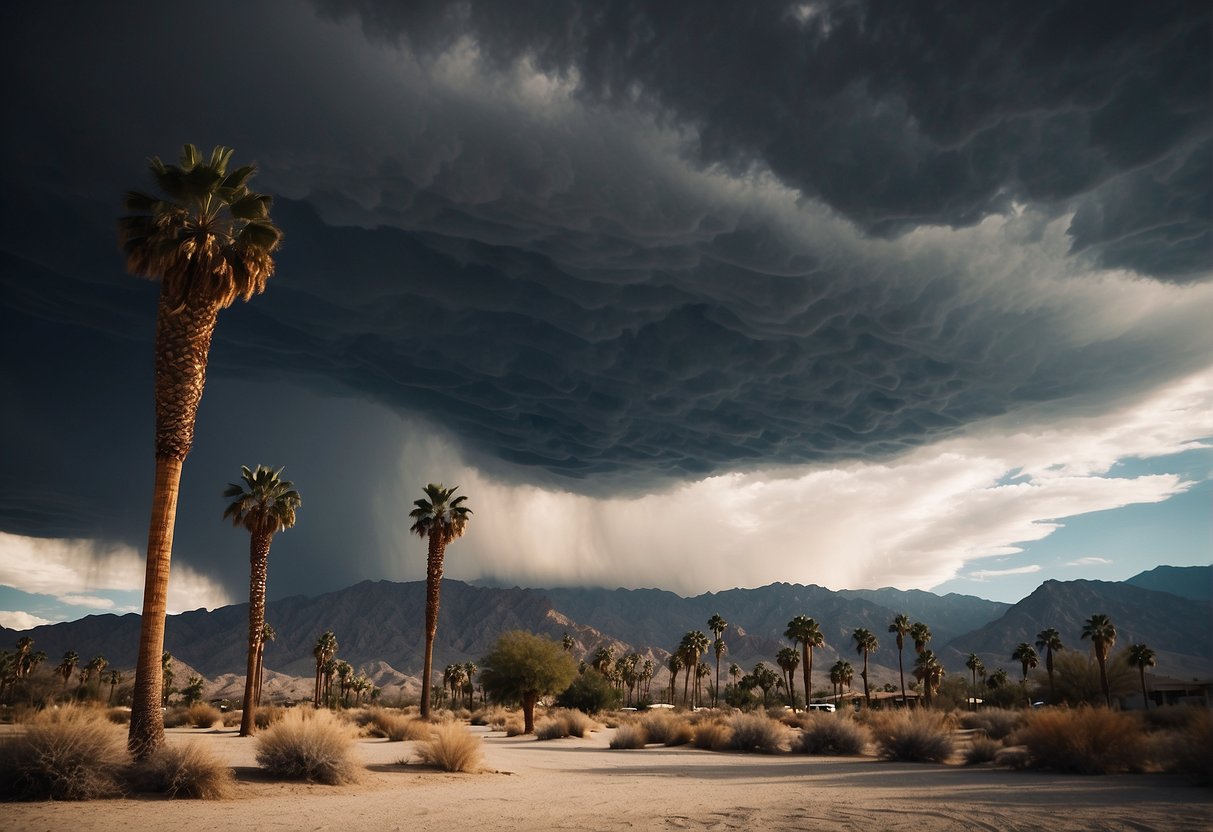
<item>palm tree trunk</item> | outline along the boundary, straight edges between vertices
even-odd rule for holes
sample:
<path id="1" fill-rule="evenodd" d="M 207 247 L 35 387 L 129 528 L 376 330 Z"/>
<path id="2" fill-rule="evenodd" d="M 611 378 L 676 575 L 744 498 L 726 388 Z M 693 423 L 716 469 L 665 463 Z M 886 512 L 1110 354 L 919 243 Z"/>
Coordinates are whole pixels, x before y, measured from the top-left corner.
<path id="1" fill-rule="evenodd" d="M 807 642 L 802 642 L 802 670 L 805 689 L 805 699 L 806 711 L 811 703 L 811 686 L 812 664 L 812 655 Z"/>
<path id="2" fill-rule="evenodd" d="M 1099 668 L 1101 685 L 1102 691 L 1105 697 L 1106 707 L 1111 708 L 1110 686 L 1108 680 L 1106 668 L 1106 654 L 1101 653 L 1097 653 L 1096 657 Z"/>
<path id="3" fill-rule="evenodd" d="M 139 649 L 132 700 L 131 721 L 128 736 L 128 749 L 136 759 L 143 759 L 164 744 L 163 714 L 161 710 L 162 684 L 161 658 L 163 651 L 169 575 L 176 507 L 183 460 L 157 456 L 152 511 L 149 529 L 144 595 L 141 619 Z"/>
<path id="4" fill-rule="evenodd" d="M 444 547 L 440 534 L 432 531 L 428 537 L 426 617 L 425 647 L 423 665 L 420 716 L 428 719 L 430 712 L 430 687 L 432 672 L 433 648 L 436 634 L 440 602 L 440 593 L 443 568 L 443 559 Z"/>
<path id="5" fill-rule="evenodd" d="M 868 682 L 868 654 L 866 649 L 863 654 L 864 662 L 864 666 L 862 674 L 862 678 L 864 683 L 864 687 L 865 707 L 870 708 L 870 698 Z"/>
<path id="6" fill-rule="evenodd" d="M 1144 676 L 1145 664 L 1139 665 L 1139 672 L 1143 698 L 1143 710 L 1149 710 L 1149 701 L 1147 695 L 1147 691 Z"/>
<path id="7" fill-rule="evenodd" d="M 257 658 L 260 647 L 265 618 L 265 605 L 268 559 L 273 534 L 253 533 L 250 544 L 250 563 L 249 643 L 242 718 L 239 736 L 245 737 L 255 735 Z"/>
<path id="8" fill-rule="evenodd" d="M 904 675 L 903 658 L 903 646 L 899 644 L 898 652 L 899 662 L 899 671 L 903 708 L 908 707 Z"/>
<path id="9" fill-rule="evenodd" d="M 713 692 L 713 707 L 716 708 L 719 706 L 719 691 L 720 661 L 721 655 L 719 651 L 716 654 L 716 662 L 715 685 Z"/>

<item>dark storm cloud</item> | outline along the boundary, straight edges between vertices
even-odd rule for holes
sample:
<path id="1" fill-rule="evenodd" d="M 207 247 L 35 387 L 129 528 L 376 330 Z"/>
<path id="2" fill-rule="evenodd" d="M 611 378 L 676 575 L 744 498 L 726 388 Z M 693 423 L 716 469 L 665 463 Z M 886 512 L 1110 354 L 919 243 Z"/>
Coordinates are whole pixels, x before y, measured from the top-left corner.
<path id="1" fill-rule="evenodd" d="M 421 54 L 433 55 L 465 36 L 473 39 L 485 59 L 504 69 L 525 57 L 544 70 L 575 80 L 580 97 L 626 109 L 649 105 L 667 119 L 694 126 L 698 159 L 742 170 L 757 162 L 806 195 L 819 198 L 872 234 L 897 234 L 924 224 L 968 225 L 1021 201 L 1056 211 L 1078 211 L 1070 230 L 1074 252 L 1089 252 L 1102 266 L 1130 268 L 1158 278 L 1183 281 L 1207 275 L 1213 256 L 1210 190 L 1210 16 L 1208 4 L 1191 2 L 1123 3 L 909 2 L 887 0 L 787 3 L 671 3 L 660 0 L 614 3 L 398 3 L 375 0 L 318 0 L 319 8 L 336 17 L 358 15 L 369 37 L 402 42 Z"/>

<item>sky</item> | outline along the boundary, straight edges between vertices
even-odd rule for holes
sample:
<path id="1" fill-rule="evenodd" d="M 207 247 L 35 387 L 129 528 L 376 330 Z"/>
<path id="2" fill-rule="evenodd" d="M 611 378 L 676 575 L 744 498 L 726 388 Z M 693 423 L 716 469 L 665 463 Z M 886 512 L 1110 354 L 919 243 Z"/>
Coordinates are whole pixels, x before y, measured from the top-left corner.
<path id="1" fill-rule="evenodd" d="M 408 511 L 427 481 L 459 486 L 474 514 L 466 535 L 447 549 L 447 577 L 523 586 L 662 587 L 685 595 L 783 581 L 843 588 L 894 586 L 1018 601 L 1046 579 L 1121 580 L 1161 564 L 1196 565 L 1213 561 L 1213 180 L 1210 10 L 1206 3 L 814 2 L 390 2 L 386 0 L 257 0 L 245 3 L 29 3 L 9 11 L 3 33 L 0 195 L 0 624 L 17 628 L 139 608 L 153 471 L 151 364 L 157 285 L 126 274 L 115 236 L 124 192 L 151 189 L 147 158 L 176 159 L 184 143 L 233 146 L 236 162 L 258 164 L 253 188 L 274 195 L 273 217 L 286 236 L 267 292 L 220 314 L 193 449 L 184 467 L 173 557 L 169 610 L 212 608 L 248 597 L 248 536 L 222 520 L 222 490 L 247 464 L 280 467 L 304 497 L 296 526 L 273 539 L 268 597 L 321 594 L 364 580 L 422 580 L 425 543 L 409 533 Z"/>

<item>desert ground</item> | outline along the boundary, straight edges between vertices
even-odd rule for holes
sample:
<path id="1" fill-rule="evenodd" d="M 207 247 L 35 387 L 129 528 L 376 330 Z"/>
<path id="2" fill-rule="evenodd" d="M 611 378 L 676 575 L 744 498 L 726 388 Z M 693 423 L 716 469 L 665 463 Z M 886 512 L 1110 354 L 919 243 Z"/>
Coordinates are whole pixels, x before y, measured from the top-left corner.
<path id="1" fill-rule="evenodd" d="M 472 727 L 483 738 L 484 773 L 452 774 L 418 765 L 413 742 L 359 739 L 356 750 L 368 769 L 360 784 L 338 787 L 269 780 L 255 766 L 255 739 L 239 738 L 234 729 L 169 729 L 169 743 L 204 742 L 236 769 L 239 783 L 235 798 L 215 801 L 144 798 L 93 801 L 10 804 L 4 808 L 4 829 L 14 832 L 84 832 L 121 830 L 336 830 L 364 832 L 383 830 L 657 830 L 953 830 L 1213 830 L 1213 793 L 1168 775 L 1073 776 L 992 768 L 889 763 L 872 759 L 726 753 L 652 746 L 642 750 L 609 750 L 610 728 L 585 737 L 543 741 Z"/>

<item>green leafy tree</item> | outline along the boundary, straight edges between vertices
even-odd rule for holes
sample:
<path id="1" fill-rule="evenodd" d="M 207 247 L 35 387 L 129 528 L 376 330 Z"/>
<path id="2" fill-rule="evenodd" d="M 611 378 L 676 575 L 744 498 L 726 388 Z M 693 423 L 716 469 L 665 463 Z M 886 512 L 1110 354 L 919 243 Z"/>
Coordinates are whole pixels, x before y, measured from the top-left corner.
<path id="1" fill-rule="evenodd" d="M 196 674 L 191 674 L 187 679 L 186 685 L 181 691 L 183 703 L 189 706 L 201 701 L 205 681 L 201 676 Z"/>
<path id="2" fill-rule="evenodd" d="M 1104 695 L 1106 707 L 1111 707 L 1111 691 L 1108 678 L 1107 667 L 1108 654 L 1115 642 L 1117 633 L 1115 626 L 1106 614 L 1094 614 L 1084 623 L 1081 638 L 1092 642 L 1094 654 L 1100 670 L 1101 687 Z"/>
<path id="3" fill-rule="evenodd" d="M 813 618 L 803 615 L 799 615 L 789 621 L 784 633 L 785 638 L 801 646 L 803 660 L 801 664 L 803 675 L 806 705 L 811 702 L 813 661 L 815 648 L 824 647 L 824 637 L 817 622 Z"/>
<path id="4" fill-rule="evenodd" d="M 903 707 L 908 704 L 907 700 L 903 660 L 903 653 L 905 642 L 905 638 L 909 633 L 912 626 L 909 617 L 905 614 L 897 614 L 889 625 L 888 632 L 896 634 L 896 645 L 898 652 L 900 682 Z"/>
<path id="5" fill-rule="evenodd" d="M 578 674 L 576 664 L 558 643 L 524 631 L 509 631 L 500 636 L 492 650 L 480 662 L 482 669 L 480 676 L 485 691 L 496 699 L 520 701 L 523 709 L 525 733 L 534 733 L 534 709 L 541 696 L 552 695 L 565 690 Z"/>
<path id="6" fill-rule="evenodd" d="M 239 735 L 245 737 L 255 734 L 259 661 L 263 647 L 268 559 L 273 538 L 276 533 L 294 526 L 301 499 L 292 482 L 281 478 L 282 469 L 274 470 L 259 464 L 254 470 L 242 465 L 240 483 L 230 483 L 223 493 L 223 499 L 230 501 L 223 512 L 223 518 L 231 520 L 234 526 L 243 528 L 250 533 L 250 577 L 248 645 L 242 719 Z"/>
<path id="7" fill-rule="evenodd" d="M 1131 644 L 1127 651 L 1127 661 L 1130 666 L 1136 668 L 1139 672 L 1144 709 L 1149 709 L 1149 700 L 1146 687 L 1145 676 L 1146 667 L 1154 667 L 1156 663 L 1156 652 L 1143 643 L 1141 644 Z"/>
<path id="8" fill-rule="evenodd" d="M 713 636 L 712 648 L 715 654 L 716 661 L 715 678 L 715 685 L 713 693 L 713 707 L 718 707 L 719 703 L 720 675 L 720 664 L 722 656 L 728 651 L 722 635 L 728 626 L 728 622 L 719 614 L 715 614 L 708 620 L 707 625 Z"/>
<path id="9" fill-rule="evenodd" d="M 1050 704 L 1056 704 L 1056 695 L 1054 674 L 1055 670 L 1054 656 L 1055 652 L 1062 650 L 1063 646 L 1060 634 L 1055 628 L 1046 628 L 1038 633 L 1035 645 L 1037 649 L 1045 651 L 1045 666 L 1049 681 L 1050 695 Z"/>
<path id="10" fill-rule="evenodd" d="M 246 185 L 256 169 L 251 165 L 227 171 L 233 150 L 217 146 L 205 160 L 193 145 L 185 145 L 179 165 L 165 164 L 156 156 L 148 164 L 161 196 L 128 191 L 125 198 L 126 215 L 119 220 L 118 235 L 130 273 L 160 282 L 154 352 L 155 468 L 140 635 L 128 746 L 138 760 L 146 757 L 164 744 L 162 673 L 157 664 L 163 649 L 173 535 L 182 465 L 192 445 L 197 410 L 204 387 L 210 345 L 219 310 L 263 291 L 274 271 L 273 254 L 281 240 L 281 231 L 270 222 L 271 197 L 250 191 Z"/>
<path id="11" fill-rule="evenodd" d="M 445 548 L 456 539 L 463 535 L 473 512 L 463 504 L 467 496 L 455 496 L 458 486 L 448 489 L 441 484 L 430 483 L 424 489 L 425 497 L 414 502 L 415 507 L 409 515 L 414 522 L 409 531 L 428 541 L 427 563 L 425 644 L 422 679 L 422 690 L 428 690 L 432 680 L 433 647 L 436 634 L 440 603 L 440 594 Z M 429 696 L 422 696 L 421 717 L 427 719 L 430 713 Z"/>
<path id="12" fill-rule="evenodd" d="M 163 703 L 160 707 L 167 708 L 169 699 L 173 693 L 177 692 L 173 686 L 175 675 L 173 664 L 173 657 L 169 651 L 163 651 L 161 657 L 161 683 Z"/>
<path id="13" fill-rule="evenodd" d="M 573 637 L 566 632 L 562 636 L 562 648 L 567 652 L 571 652 L 576 643 Z"/>
<path id="14" fill-rule="evenodd" d="M 868 678 L 868 660 L 870 653 L 875 652 L 879 646 L 875 635 L 865 628 L 857 628 L 853 633 L 853 639 L 855 643 L 856 651 L 863 659 L 863 669 L 860 675 L 864 684 L 864 691 L 865 703 L 867 707 L 871 706 Z"/>

